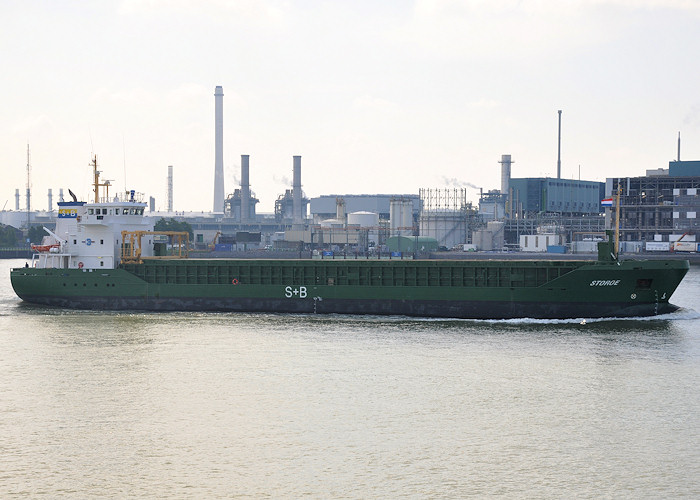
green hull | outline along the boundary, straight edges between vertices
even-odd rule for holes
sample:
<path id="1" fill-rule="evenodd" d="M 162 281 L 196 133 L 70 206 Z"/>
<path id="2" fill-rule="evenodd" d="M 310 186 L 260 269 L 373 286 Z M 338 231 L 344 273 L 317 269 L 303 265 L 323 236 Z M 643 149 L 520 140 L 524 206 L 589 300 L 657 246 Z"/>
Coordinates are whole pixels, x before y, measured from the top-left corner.
<path id="1" fill-rule="evenodd" d="M 688 261 L 633 261 L 611 262 L 557 261 L 504 261 L 254 260 L 148 260 L 141 264 L 130 264 L 111 270 L 17 268 L 11 271 L 11 282 L 19 297 L 28 302 L 57 307 L 106 310 L 199 311 L 251 311 L 256 312 L 372 314 L 487 319 L 520 318 L 576 318 L 650 316 L 675 310 L 669 299 L 690 267 Z"/>

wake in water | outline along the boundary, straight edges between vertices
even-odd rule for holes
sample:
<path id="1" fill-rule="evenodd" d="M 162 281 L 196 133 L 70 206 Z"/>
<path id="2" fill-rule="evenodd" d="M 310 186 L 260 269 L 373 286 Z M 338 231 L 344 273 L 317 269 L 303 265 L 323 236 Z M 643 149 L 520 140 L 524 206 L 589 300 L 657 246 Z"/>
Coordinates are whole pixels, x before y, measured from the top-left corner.
<path id="1" fill-rule="evenodd" d="M 523 318 L 495 320 L 468 320 L 470 321 L 486 323 L 515 324 L 579 324 L 583 325 L 591 323 L 597 323 L 615 321 L 654 322 L 671 320 L 676 321 L 696 320 L 700 318 L 700 314 L 693 309 L 681 308 L 671 313 L 654 316 L 622 317 L 588 318 L 552 319 L 545 319 Z"/>
<path id="2" fill-rule="evenodd" d="M 617 322 L 640 322 L 685 321 L 700 319 L 700 313 L 692 309 L 680 307 L 677 311 L 670 313 L 653 316 L 622 317 L 586 318 L 548 319 L 524 318 L 500 319 L 477 319 L 455 318 L 427 318 L 403 316 L 357 315 L 343 315 L 339 314 L 323 315 L 294 315 L 300 318 L 311 318 L 315 320 L 339 322 L 346 321 L 356 323 L 361 321 L 372 322 L 397 323 L 411 322 L 422 323 L 464 323 L 518 325 L 585 325 L 594 323 Z"/>

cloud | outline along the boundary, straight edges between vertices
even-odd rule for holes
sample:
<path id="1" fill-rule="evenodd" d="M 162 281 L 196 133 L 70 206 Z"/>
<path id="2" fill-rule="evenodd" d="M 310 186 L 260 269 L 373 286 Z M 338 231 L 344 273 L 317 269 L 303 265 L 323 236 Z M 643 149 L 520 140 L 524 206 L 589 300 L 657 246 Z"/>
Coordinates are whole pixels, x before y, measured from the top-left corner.
<path id="1" fill-rule="evenodd" d="M 700 104 L 695 104 L 697 105 L 692 106 L 688 112 L 685 116 L 683 122 L 686 125 L 696 128 L 700 125 Z"/>
<path id="2" fill-rule="evenodd" d="M 103 87 L 96 90 L 90 95 L 89 100 L 91 104 L 104 103 L 114 103 L 122 105 L 138 105 L 155 101 L 155 94 L 144 89 L 140 88 L 134 88 L 122 90 L 117 90 L 105 87 Z"/>
<path id="3" fill-rule="evenodd" d="M 500 107 L 502 103 L 500 101 L 489 99 L 482 98 L 476 101 L 472 101 L 466 104 L 469 108 L 479 108 L 483 109 Z"/>
<path id="4" fill-rule="evenodd" d="M 362 95 L 354 99 L 353 104 L 354 107 L 362 110 L 376 111 L 385 113 L 393 112 L 399 109 L 399 106 L 395 103 L 389 100 L 366 95 Z"/>
<path id="5" fill-rule="evenodd" d="M 219 18 L 242 18 L 247 22 L 255 21 L 261 23 L 279 23 L 283 21 L 289 8 L 287 1 L 271 0 L 122 0 L 119 10 L 122 14 L 131 15 L 146 13 L 157 13 L 168 12 L 176 14 L 195 15 L 201 15 Z"/>
<path id="6" fill-rule="evenodd" d="M 25 135 L 27 136 L 39 133 L 46 133 L 50 132 L 55 128 L 50 118 L 44 114 L 39 115 L 31 116 L 26 116 L 13 126 L 12 132 L 19 135 Z"/>
<path id="7" fill-rule="evenodd" d="M 200 102 L 214 93 L 213 89 L 204 86 L 200 84 L 192 83 L 185 83 L 177 87 L 169 90 L 168 90 L 165 97 L 167 103 L 171 105 L 178 105 L 184 102 L 189 102 L 193 101 Z"/>
<path id="8" fill-rule="evenodd" d="M 632 9 L 660 9 L 675 10 L 691 12 L 700 12 L 700 4 L 695 0 L 578 0 L 583 5 L 589 5 L 598 6 L 602 5 L 615 6 L 619 6 Z"/>
<path id="9" fill-rule="evenodd" d="M 539 57 L 552 53 L 566 53 L 576 48 L 602 44 L 620 37 L 628 24 L 636 22 L 635 17 L 630 14 L 655 10 L 678 10 L 700 16 L 700 2 L 693 0 L 575 0 L 563 2 L 528 0 L 416 0 L 412 14 L 403 25 L 390 32 L 389 37 L 396 43 L 409 46 L 433 56 L 448 58 L 477 58 L 490 59 L 495 57 L 516 58 L 526 55 Z"/>

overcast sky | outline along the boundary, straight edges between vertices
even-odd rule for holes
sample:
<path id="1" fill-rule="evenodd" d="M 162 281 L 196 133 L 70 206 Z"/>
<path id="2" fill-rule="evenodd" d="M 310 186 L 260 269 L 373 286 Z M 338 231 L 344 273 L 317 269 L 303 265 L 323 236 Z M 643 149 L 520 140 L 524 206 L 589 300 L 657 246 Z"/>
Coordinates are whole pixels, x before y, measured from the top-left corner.
<path id="1" fill-rule="evenodd" d="M 0 0 L 0 115 L 0 206 L 14 210 L 14 190 L 19 187 L 25 207 L 27 144 L 31 147 L 33 209 L 47 209 L 47 189 L 70 188 L 84 200 L 90 196 L 90 158 L 95 152 L 104 175 L 118 190 L 133 189 L 155 197 L 157 207 L 165 209 L 167 166 L 173 164 L 175 210 L 212 210 L 214 169 L 214 87 L 224 88 L 224 153 L 226 193 L 239 186 L 240 154 L 250 154 L 250 186 L 260 200 L 257 212 L 273 212 L 275 198 L 291 185 L 293 155 L 302 155 L 302 183 L 306 195 L 358 193 L 418 193 L 418 189 L 475 185 L 485 190 L 500 188 L 500 155 L 513 155 L 513 177 L 556 176 L 558 108 L 562 110 L 562 177 L 590 180 L 643 175 L 646 169 L 665 167 L 676 155 L 678 131 L 682 137 L 681 159 L 700 159 L 700 0 L 426 0 L 406 1 L 148 0 L 62 1 Z M 469 197 L 476 202 L 479 191 L 469 188 Z"/>

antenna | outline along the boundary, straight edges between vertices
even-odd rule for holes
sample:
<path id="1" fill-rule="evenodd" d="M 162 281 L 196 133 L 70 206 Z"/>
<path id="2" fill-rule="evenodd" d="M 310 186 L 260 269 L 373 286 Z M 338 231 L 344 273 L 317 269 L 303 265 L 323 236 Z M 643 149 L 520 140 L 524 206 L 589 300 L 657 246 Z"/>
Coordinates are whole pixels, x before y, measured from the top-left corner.
<path id="1" fill-rule="evenodd" d="M 124 134 L 122 134 L 123 144 L 123 153 L 124 173 L 124 190 L 126 193 L 127 189 L 126 168 L 125 151 L 125 145 Z"/>
<path id="2" fill-rule="evenodd" d="M 31 171 L 30 160 L 30 148 L 28 143 L 27 146 L 27 173 L 26 196 L 27 223 L 27 231 L 30 227 L 30 221 L 31 199 L 31 179 L 30 175 Z"/>

